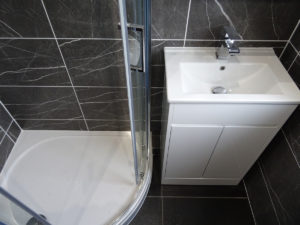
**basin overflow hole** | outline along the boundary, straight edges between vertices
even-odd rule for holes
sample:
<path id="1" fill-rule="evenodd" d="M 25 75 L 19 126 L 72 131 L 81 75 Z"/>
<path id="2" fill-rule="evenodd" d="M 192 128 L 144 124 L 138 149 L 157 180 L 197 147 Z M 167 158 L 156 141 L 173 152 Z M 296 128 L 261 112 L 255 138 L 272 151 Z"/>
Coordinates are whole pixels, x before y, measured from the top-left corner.
<path id="1" fill-rule="evenodd" d="M 220 69 L 221 70 L 225 70 L 225 66 L 221 66 Z"/>

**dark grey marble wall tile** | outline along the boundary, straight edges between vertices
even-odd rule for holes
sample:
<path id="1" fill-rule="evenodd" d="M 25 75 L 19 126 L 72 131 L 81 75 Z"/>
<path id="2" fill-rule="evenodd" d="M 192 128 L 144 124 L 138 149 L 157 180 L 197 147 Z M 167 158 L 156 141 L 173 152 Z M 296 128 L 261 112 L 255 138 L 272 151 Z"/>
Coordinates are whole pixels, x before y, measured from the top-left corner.
<path id="1" fill-rule="evenodd" d="M 292 65 L 289 71 L 289 73 L 293 79 L 294 81 L 298 86 L 300 89 L 300 56 L 298 55 L 295 61 Z"/>
<path id="2" fill-rule="evenodd" d="M 13 141 L 17 141 L 18 138 L 21 132 L 21 130 L 17 124 L 15 123 L 17 122 L 13 122 L 9 128 L 7 132 L 7 133 L 11 138 Z"/>
<path id="3" fill-rule="evenodd" d="M 127 88 L 77 88 L 76 91 L 84 113 L 87 120 L 88 119 L 115 120 L 129 120 L 129 115 L 127 93 Z"/>
<path id="4" fill-rule="evenodd" d="M 300 164 L 300 121 L 300 107 L 297 107 L 297 108 L 293 113 L 285 124 L 283 128 L 285 134 L 288 140 L 293 152 L 297 159 L 298 163 L 299 166 Z"/>
<path id="5" fill-rule="evenodd" d="M 224 35 L 224 26 L 230 27 L 236 35 L 235 36 L 241 39 L 254 40 L 287 40 L 298 20 L 297 11 L 300 7 L 300 3 L 296 0 L 292 0 L 285 2 L 269 0 L 265 1 L 252 1 L 246 0 L 242 1 L 228 0 L 199 0 L 197 1 L 192 1 L 188 29 L 187 38 L 198 39 L 221 39 Z M 285 22 L 289 20 L 289 24 Z"/>
<path id="6" fill-rule="evenodd" d="M 144 202 L 142 207 L 139 211 L 138 213 L 130 224 L 133 225 L 162 225 L 162 200 L 159 198 L 146 198 L 145 202 Z"/>
<path id="7" fill-rule="evenodd" d="M 125 100 L 121 102 L 107 102 L 99 103 L 101 102 L 95 103 L 81 103 L 81 106 L 85 115 L 86 119 L 90 119 L 119 120 L 129 120 L 128 105 L 128 104 L 127 100 Z"/>
<path id="8" fill-rule="evenodd" d="M 170 41 L 152 40 L 151 45 L 151 53 L 152 65 L 164 65 L 164 50 L 163 52 L 164 47 L 182 47 L 183 45 L 183 41 Z"/>
<path id="9" fill-rule="evenodd" d="M 205 225 L 219 224 L 226 225 L 254 225 L 254 223 L 249 206 L 247 199 L 223 199 L 187 198 L 163 198 L 164 225 L 187 225 L 185 224 L 194 225 L 198 224 Z"/>
<path id="10" fill-rule="evenodd" d="M 223 28 L 225 26 L 230 26 L 234 29 L 237 34 L 237 38 L 242 38 L 242 34 L 238 28 L 238 24 L 234 24 L 235 18 L 238 18 L 238 13 L 246 10 L 246 6 L 244 1 L 234 2 L 236 3 L 231 5 L 229 1 L 216 1 L 201 0 L 197 1 L 192 1 L 191 7 L 190 16 L 188 27 L 187 38 L 196 39 L 223 39 L 225 32 Z M 244 19 L 239 21 L 242 24 Z"/>
<path id="11" fill-rule="evenodd" d="M 2 169 L 3 168 L 6 161 L 14 145 L 14 144 L 8 136 L 6 135 L 2 141 L 0 145 L 0 173 Z"/>
<path id="12" fill-rule="evenodd" d="M 273 49 L 277 57 L 281 57 L 280 56 L 284 48 L 282 47 L 274 47 Z"/>
<path id="13" fill-rule="evenodd" d="M 163 66 L 157 65 L 159 66 L 152 66 L 151 69 L 151 87 L 164 87 L 165 75 L 165 67 Z"/>
<path id="14" fill-rule="evenodd" d="M 158 149 L 160 149 L 160 134 L 158 135 L 156 135 L 152 133 L 152 147 Z"/>
<path id="15" fill-rule="evenodd" d="M 4 129 L 2 130 L 7 131 L 8 128 L 12 121 L 12 119 L 8 113 L 5 109 L 3 105 L 0 102 L 0 126 Z"/>
<path id="16" fill-rule="evenodd" d="M 151 120 L 150 129 L 153 135 L 160 135 L 161 129 L 161 121 L 159 120 Z M 155 147 L 157 147 L 156 145 Z"/>
<path id="17" fill-rule="evenodd" d="M 79 0 L 67 0 L 54 2 L 50 0 L 44 0 L 45 5 L 49 16 L 57 37 L 62 38 L 77 38 L 81 37 L 88 38 L 113 38 L 120 37 L 120 32 L 117 26 L 119 21 L 119 15 L 118 4 L 117 0 L 103 0 L 99 1 Z"/>
<path id="18" fill-rule="evenodd" d="M 14 117 L 16 119 L 68 119 L 81 118 L 82 116 L 76 99 L 72 88 L 41 87 L 0 87 L 0 97 L 3 102 Z"/>
<path id="19" fill-rule="evenodd" d="M 153 155 L 160 155 L 161 149 L 159 148 L 153 148 L 152 151 Z"/>
<path id="20" fill-rule="evenodd" d="M 84 120 L 58 120 L 52 119 L 54 120 L 18 120 L 18 122 L 23 129 L 26 130 L 86 130 L 86 126 L 84 122 Z"/>
<path id="21" fill-rule="evenodd" d="M 126 86 L 126 81 L 123 58 L 123 54 L 122 41 L 108 40 L 110 41 L 98 40 L 85 40 L 76 39 L 72 40 L 59 40 L 60 47 L 64 56 L 69 72 L 72 77 L 75 86 Z"/>
<path id="22" fill-rule="evenodd" d="M 271 0 L 271 4 L 270 5 L 273 9 L 274 26 L 277 34 L 281 40 L 282 39 L 288 40 L 296 25 L 300 17 L 299 18 L 300 1 L 296 0 L 282 1 L 275 0 Z"/>
<path id="23" fill-rule="evenodd" d="M 23 40 L 0 40 L 0 65 L 1 63 L 0 72 L 0 85 L 38 85 L 40 86 L 71 85 L 65 68 L 56 44 L 55 40 L 43 40 L 39 39 L 29 40 L 21 39 Z"/>
<path id="24" fill-rule="evenodd" d="M 184 38 L 188 12 L 189 0 L 152 0 L 152 38 L 163 39 L 182 39 Z"/>
<path id="25" fill-rule="evenodd" d="M 300 223 L 300 216 L 299 212 L 300 200 L 300 191 L 299 187 L 300 175 L 300 170 L 292 153 L 282 133 L 283 132 L 279 132 L 267 148 L 261 157 L 261 164 L 263 173 L 265 176 L 267 184 L 269 188 L 272 199 L 274 203 L 277 214 L 281 225 L 295 225 Z"/>
<path id="26" fill-rule="evenodd" d="M 240 47 L 272 47 L 281 48 L 285 47 L 286 43 L 286 41 L 275 42 L 273 41 L 242 41 L 236 40 L 235 43 Z M 193 40 L 189 39 L 191 40 L 186 40 L 185 46 L 188 47 L 219 47 L 225 42 L 221 41 L 216 41 L 212 40 L 206 41 L 200 40 L 202 41 L 197 40 Z"/>
<path id="27" fill-rule="evenodd" d="M 236 40 L 235 43 L 240 47 L 261 47 L 280 48 L 284 48 L 286 44 L 286 41 L 275 41 L 277 42 L 271 41 L 242 41 Z"/>
<path id="28" fill-rule="evenodd" d="M 254 215 L 255 215 L 256 225 L 264 225 L 268 224 L 273 225 L 279 225 L 279 224 L 276 213 L 271 201 L 267 188 L 265 183 L 260 169 L 258 163 L 256 163 L 250 170 L 245 177 L 244 180 L 251 205 Z"/>
<path id="29" fill-rule="evenodd" d="M 221 46 L 223 42 L 219 41 L 209 40 L 211 41 L 204 41 L 190 40 L 186 40 L 185 45 L 185 47 L 217 47 Z"/>
<path id="30" fill-rule="evenodd" d="M 127 88 L 125 87 L 116 88 L 110 87 L 78 87 L 77 89 L 76 87 L 76 92 L 81 103 L 100 103 L 104 102 L 105 103 L 115 102 L 126 101 L 127 103 Z"/>
<path id="31" fill-rule="evenodd" d="M 89 126 L 89 130 L 94 131 L 129 131 L 131 130 L 130 125 L 130 121 L 128 120 L 116 120 L 112 121 L 108 120 L 87 120 L 88 126 Z"/>
<path id="32" fill-rule="evenodd" d="M 48 21 L 40 0 L 33 0 L 29 1 L 25 0 L 0 0 L 0 36 L 3 37 L 53 37 Z"/>
<path id="33" fill-rule="evenodd" d="M 162 109 L 162 105 L 163 95 L 164 89 L 162 88 L 151 88 L 151 120 L 159 120 L 161 119 Z"/>
<path id="34" fill-rule="evenodd" d="M 190 39 L 220 39 L 221 35 L 220 33 L 223 26 L 228 26 L 228 21 L 224 17 L 221 12 L 217 7 L 215 1 L 201 0 L 196 1 L 192 1 L 191 6 L 190 15 L 188 23 L 187 38 Z"/>
<path id="35" fill-rule="evenodd" d="M 281 57 L 280 60 L 284 66 L 287 71 L 289 69 L 297 54 L 297 53 L 291 45 L 292 44 L 288 44 L 287 48 L 286 48 Z"/>
<path id="36" fill-rule="evenodd" d="M 291 43 L 295 46 L 298 51 L 300 51 L 300 28 L 299 23 L 294 34 L 292 38 L 291 39 Z"/>
<path id="37" fill-rule="evenodd" d="M 168 196 L 173 197 L 171 196 L 192 197 L 228 197 L 226 198 L 236 197 L 247 198 L 246 193 L 242 181 L 239 185 L 235 186 L 228 186 L 196 185 L 163 185 L 162 191 L 162 195 L 164 196 Z"/>

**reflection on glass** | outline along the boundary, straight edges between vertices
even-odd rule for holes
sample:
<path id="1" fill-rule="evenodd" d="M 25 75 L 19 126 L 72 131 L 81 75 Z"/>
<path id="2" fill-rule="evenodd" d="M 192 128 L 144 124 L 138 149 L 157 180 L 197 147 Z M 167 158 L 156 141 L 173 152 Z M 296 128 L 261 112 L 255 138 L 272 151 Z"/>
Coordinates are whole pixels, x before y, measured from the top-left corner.
<path id="1" fill-rule="evenodd" d="M 0 225 L 43 225 L 42 223 L 37 220 L 30 214 L 9 199 L 1 193 L 0 194 Z"/>

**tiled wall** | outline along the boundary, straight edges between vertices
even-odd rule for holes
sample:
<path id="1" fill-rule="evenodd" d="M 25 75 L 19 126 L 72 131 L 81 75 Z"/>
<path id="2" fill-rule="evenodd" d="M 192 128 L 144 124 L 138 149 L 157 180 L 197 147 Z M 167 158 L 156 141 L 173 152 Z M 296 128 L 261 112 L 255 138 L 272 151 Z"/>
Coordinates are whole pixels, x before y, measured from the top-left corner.
<path id="1" fill-rule="evenodd" d="M 299 212 L 300 204 L 300 190 L 299 186 L 300 182 L 300 108 L 298 107 L 265 151 L 256 164 L 249 172 L 244 180 L 247 188 L 251 206 L 254 213 L 257 225 L 293 225 L 300 224 L 300 216 Z M 300 89 L 300 24 L 300 20 L 280 57 L 282 63 Z"/>
<path id="2" fill-rule="evenodd" d="M 6 160 L 16 141 L 21 131 L 21 129 L 17 123 L 11 116 L 7 110 L 4 106 L 0 100 L 0 173 L 2 169 Z"/>
<path id="3" fill-rule="evenodd" d="M 61 1 L 43 0 L 0 0 L 0 95 L 1 100 L 21 126 L 25 129 L 59 129 L 102 130 L 129 130 L 128 106 L 125 77 L 123 65 L 123 56 L 122 43 L 117 25 L 119 21 L 117 0 L 99 0 L 95 1 L 83 0 L 65 0 Z"/>
<path id="4" fill-rule="evenodd" d="M 273 47 L 280 54 L 291 34 L 300 17 L 299 13 L 300 9 L 300 0 L 287 0 L 283 1 L 271 0 L 175 0 L 152 0 L 152 94 L 152 102 L 153 100 L 152 109 L 156 109 L 155 117 L 152 116 L 153 143 L 155 148 L 159 148 L 160 116 L 161 95 L 156 95 L 153 93 L 161 93 L 164 89 L 164 70 L 163 47 L 168 46 L 220 46 L 220 39 L 222 39 L 223 27 L 228 26 L 232 28 L 236 33 L 234 38 L 240 39 L 239 44 L 243 46 Z"/>

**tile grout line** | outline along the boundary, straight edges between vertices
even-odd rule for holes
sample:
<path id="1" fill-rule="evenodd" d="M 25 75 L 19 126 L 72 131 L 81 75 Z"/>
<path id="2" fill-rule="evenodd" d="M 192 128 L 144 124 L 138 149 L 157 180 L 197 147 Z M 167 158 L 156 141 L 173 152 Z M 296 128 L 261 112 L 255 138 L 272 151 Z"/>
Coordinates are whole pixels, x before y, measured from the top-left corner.
<path id="1" fill-rule="evenodd" d="M 69 73 L 69 71 L 64 58 L 61 50 L 57 38 L 56 40 L 56 35 L 53 27 L 48 14 L 43 0 L 41 0 L 41 2 L 45 12 L 47 18 L 51 29 L 54 37 L 63 62 L 66 69 L 67 74 L 68 74 L 71 85 L 73 89 L 74 94 L 77 100 L 78 106 L 80 110 L 84 121 L 87 129 L 89 132 L 89 128 L 85 118 L 85 116 L 82 109 L 80 102 L 75 89 L 73 83 L 72 79 Z"/>
<path id="2" fill-rule="evenodd" d="M 0 37 L 0 40 L 32 40 L 56 40 L 54 39 L 61 40 L 103 40 L 112 41 L 112 40 L 116 41 L 120 41 L 123 39 L 119 38 L 85 38 L 79 37 L 75 38 L 65 37 L 60 38 L 46 37 Z"/>
<path id="3" fill-rule="evenodd" d="M 260 161 L 261 160 L 258 160 L 258 164 L 260 171 L 262 175 L 262 177 L 264 181 L 269 197 L 271 203 L 275 214 L 277 220 L 279 225 L 281 224 L 278 216 L 277 211 L 274 204 L 273 199 L 272 199 L 270 191 L 266 181 L 266 179 L 264 175 Z"/>
<path id="4" fill-rule="evenodd" d="M 295 27 L 288 40 L 287 41 L 287 42 L 279 57 L 279 60 L 281 58 L 288 45 L 291 41 L 291 39 L 296 31 L 300 23 L 300 21 L 299 19 Z"/>
<path id="5" fill-rule="evenodd" d="M 16 120 L 8 110 L 2 101 L 0 101 L 0 104 L 9 115 L 13 122 L 14 121 L 18 127 L 21 131 L 23 130 Z"/>
<path id="6" fill-rule="evenodd" d="M 59 118 L 55 119 L 57 118 L 47 119 L 30 119 L 22 118 L 18 118 L 18 120 L 40 121 L 81 121 L 84 119 L 80 119 L 74 118 L 76 119 L 63 119 Z M 85 119 L 88 121 L 100 121 L 107 122 L 105 121 L 120 122 L 128 122 L 131 120 L 118 120 L 102 119 Z"/>
<path id="7" fill-rule="evenodd" d="M 4 140 L 5 136 L 7 136 L 7 131 L 8 131 L 10 127 L 13 122 L 14 121 L 11 121 L 7 129 L 5 131 L 2 126 L 1 129 L 4 133 L 4 134 L 0 142 L 0 146 L 1 145 L 3 140 Z"/>
<path id="8" fill-rule="evenodd" d="M 246 197 L 234 197 L 218 196 L 162 196 L 164 195 L 158 196 L 153 195 L 149 195 L 146 197 L 153 198 L 167 198 L 184 199 L 228 199 L 245 200 L 249 198 Z"/>
<path id="9" fill-rule="evenodd" d="M 246 40 L 236 39 L 232 39 L 235 41 L 240 42 L 279 42 L 279 43 L 283 42 L 287 42 L 289 40 L 264 40 L 256 39 L 250 40 L 252 39 Z M 219 42 L 224 40 L 218 39 L 186 39 L 186 41 L 193 41 L 197 42 L 195 41 L 212 42 Z M 184 39 L 151 39 L 151 41 L 184 41 Z"/>
<path id="10" fill-rule="evenodd" d="M 0 40 L 101 40 L 106 41 L 104 40 L 110 41 L 114 40 L 115 41 L 120 41 L 123 39 L 119 38 L 91 38 L 75 37 L 69 38 L 71 37 L 63 37 L 59 38 L 59 37 L 54 38 L 48 37 L 4 37 L 0 37 Z M 252 39 L 254 40 L 248 39 L 243 40 L 239 39 L 234 39 L 235 41 L 244 42 L 286 42 L 290 40 L 274 40 L 272 39 L 268 40 Z M 186 39 L 186 41 L 202 41 L 207 42 L 211 41 L 216 42 L 222 41 L 224 40 L 216 39 Z M 172 39 L 168 38 L 164 39 L 163 38 L 159 39 L 153 38 L 155 39 L 151 39 L 151 41 L 184 41 L 185 39 L 186 38 L 180 39 Z"/>
<path id="11" fill-rule="evenodd" d="M 15 144 L 15 142 L 10 136 L 8 132 L 10 128 L 14 121 L 12 120 L 9 125 L 6 131 L 2 128 L 3 132 L 4 130 L 4 135 L 1 140 L 0 142 L 0 146 L 1 145 L 6 136 Z"/>
<path id="12" fill-rule="evenodd" d="M 15 141 L 11 138 L 9 134 L 5 135 L 15 144 Z"/>
<path id="13" fill-rule="evenodd" d="M 190 13 L 191 4 L 192 0 L 189 0 L 188 10 L 187 15 L 186 24 L 185 31 L 184 40 L 183 47 L 185 47 L 187 34 L 188 30 L 189 19 Z"/>
<path id="14" fill-rule="evenodd" d="M 300 169 L 300 165 L 294 152 L 289 142 L 283 129 L 281 127 L 281 130 L 287 143 L 290 150 L 294 158 L 299 169 Z"/>
<path id="15" fill-rule="evenodd" d="M 300 58 L 300 51 L 297 50 L 295 46 L 294 46 L 292 42 L 290 42 L 290 43 L 292 47 L 296 53 L 296 55 L 294 59 L 287 70 L 289 73 L 289 71 L 294 64 L 296 60 L 298 57 L 299 56 Z"/>
<path id="16" fill-rule="evenodd" d="M 292 47 L 298 56 L 299 52 L 295 46 L 294 46 L 292 42 L 290 42 L 290 43 Z"/>
<path id="17" fill-rule="evenodd" d="M 12 141 L 14 145 L 15 143 L 15 142 L 6 132 L 0 142 L 0 146 L 5 138 L 6 137 L 7 137 L 11 140 L 9 141 Z"/>
<path id="18" fill-rule="evenodd" d="M 289 71 L 294 64 L 297 58 L 298 58 L 298 54 L 297 54 L 291 63 L 287 70 L 289 73 Z"/>
<path id="19" fill-rule="evenodd" d="M 251 203 L 248 193 L 246 185 L 244 180 L 243 178 L 243 182 L 244 186 L 248 201 L 249 205 L 252 215 L 254 222 L 255 225 L 257 224 L 253 209 Z"/>
<path id="20" fill-rule="evenodd" d="M 2 127 L 3 126 L 0 126 L 0 130 L 2 130 L 4 134 L 0 141 L 0 146 L 2 143 L 2 142 L 6 135 L 6 133 Z"/>
<path id="21" fill-rule="evenodd" d="M 5 132 L 7 134 L 9 130 L 10 129 L 12 124 L 13 124 L 14 121 L 12 120 L 9 125 Z"/>
<path id="22" fill-rule="evenodd" d="M 36 85 L 0 85 L 0 87 L 6 88 L 4 87 L 13 88 L 11 87 L 16 88 L 74 88 L 72 87 L 79 88 L 102 88 L 104 89 L 109 88 L 114 89 L 112 88 L 121 89 L 125 89 L 128 87 L 124 86 L 75 86 L 77 85 L 73 86 L 48 86 L 44 85 L 40 86 Z M 133 86 L 133 88 L 136 88 L 136 86 Z"/>

